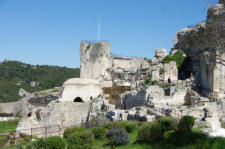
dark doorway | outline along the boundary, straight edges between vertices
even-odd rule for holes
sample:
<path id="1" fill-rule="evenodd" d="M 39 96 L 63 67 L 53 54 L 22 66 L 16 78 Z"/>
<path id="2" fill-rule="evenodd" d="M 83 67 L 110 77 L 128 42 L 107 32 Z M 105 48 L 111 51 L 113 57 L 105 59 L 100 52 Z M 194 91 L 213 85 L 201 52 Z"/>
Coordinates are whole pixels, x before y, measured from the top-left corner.
<path id="1" fill-rule="evenodd" d="M 82 98 L 78 97 L 77 96 L 74 100 L 74 102 L 83 102 Z"/>

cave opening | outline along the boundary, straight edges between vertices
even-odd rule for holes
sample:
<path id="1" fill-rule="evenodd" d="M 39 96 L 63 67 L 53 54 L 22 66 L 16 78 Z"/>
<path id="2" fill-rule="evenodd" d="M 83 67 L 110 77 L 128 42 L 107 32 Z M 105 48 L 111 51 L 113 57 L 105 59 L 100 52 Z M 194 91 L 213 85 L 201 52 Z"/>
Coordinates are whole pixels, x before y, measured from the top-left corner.
<path id="1" fill-rule="evenodd" d="M 83 102 L 82 98 L 78 97 L 77 96 L 74 100 L 74 102 Z"/>
<path id="2" fill-rule="evenodd" d="M 191 77 L 191 74 L 194 74 L 194 70 L 193 69 L 194 65 L 192 59 L 190 57 L 186 57 L 178 71 L 178 76 L 179 80 L 184 80 Z"/>

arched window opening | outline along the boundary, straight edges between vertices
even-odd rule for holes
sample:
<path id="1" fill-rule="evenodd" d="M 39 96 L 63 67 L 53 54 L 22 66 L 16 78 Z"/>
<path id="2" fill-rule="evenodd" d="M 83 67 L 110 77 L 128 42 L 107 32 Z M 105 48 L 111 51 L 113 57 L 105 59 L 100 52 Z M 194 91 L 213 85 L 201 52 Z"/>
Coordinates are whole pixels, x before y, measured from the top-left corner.
<path id="1" fill-rule="evenodd" d="M 83 102 L 82 98 L 78 97 L 77 96 L 74 100 L 74 102 Z"/>

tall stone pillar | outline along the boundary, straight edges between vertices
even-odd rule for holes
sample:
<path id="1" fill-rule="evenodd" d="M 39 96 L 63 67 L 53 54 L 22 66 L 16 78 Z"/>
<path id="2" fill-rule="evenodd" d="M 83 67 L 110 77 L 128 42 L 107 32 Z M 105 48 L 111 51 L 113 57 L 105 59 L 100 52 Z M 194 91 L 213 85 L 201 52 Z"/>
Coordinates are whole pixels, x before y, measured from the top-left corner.
<path id="1" fill-rule="evenodd" d="M 98 42 L 94 43 L 82 42 L 80 44 L 80 49 L 81 69 L 80 76 L 81 78 L 92 79 L 98 79 L 102 76 L 103 76 L 107 68 L 112 68 L 112 62 L 110 52 L 110 43 L 108 42 Z"/>

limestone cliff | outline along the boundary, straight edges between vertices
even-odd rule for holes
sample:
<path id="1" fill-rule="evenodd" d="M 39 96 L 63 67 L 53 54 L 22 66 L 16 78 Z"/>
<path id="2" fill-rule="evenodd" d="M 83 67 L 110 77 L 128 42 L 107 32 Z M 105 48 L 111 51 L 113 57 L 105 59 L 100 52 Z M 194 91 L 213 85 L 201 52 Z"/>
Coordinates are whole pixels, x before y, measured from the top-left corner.
<path id="1" fill-rule="evenodd" d="M 196 25 L 195 27 L 190 28 L 186 28 L 177 33 L 177 35 L 174 41 L 174 48 L 184 51 L 186 55 L 190 58 L 191 62 L 192 72 L 195 77 L 195 82 L 197 86 L 201 91 L 214 92 L 225 92 L 225 59 L 224 61 L 225 55 L 225 11 L 224 0 L 220 0 L 219 4 L 211 7 L 208 11 L 208 15 L 206 21 Z"/>

